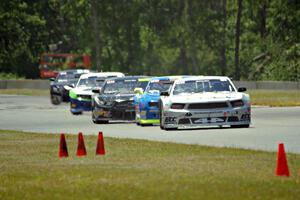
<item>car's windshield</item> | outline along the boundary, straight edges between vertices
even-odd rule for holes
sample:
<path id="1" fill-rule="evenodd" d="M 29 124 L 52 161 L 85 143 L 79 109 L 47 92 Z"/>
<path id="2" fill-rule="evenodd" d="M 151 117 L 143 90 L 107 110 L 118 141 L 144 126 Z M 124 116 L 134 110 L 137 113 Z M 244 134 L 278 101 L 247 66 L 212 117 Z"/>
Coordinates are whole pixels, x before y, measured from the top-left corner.
<path id="1" fill-rule="evenodd" d="M 76 87 L 95 87 L 97 86 L 96 81 L 97 77 L 95 76 L 90 76 L 92 77 L 85 78 L 81 78 L 78 83 Z"/>
<path id="2" fill-rule="evenodd" d="M 78 74 L 70 73 L 67 74 L 65 73 L 61 74 L 59 74 L 56 79 L 56 82 L 62 82 L 75 83 L 77 82 L 79 78 L 78 79 Z"/>
<path id="3" fill-rule="evenodd" d="M 57 79 L 56 77 L 57 81 L 66 81 L 72 79 L 76 78 L 75 77 L 75 75 L 73 74 L 58 74 Z"/>
<path id="4" fill-rule="evenodd" d="M 126 80 L 108 80 L 105 85 L 103 91 L 104 94 L 129 94 L 134 93 L 134 88 L 138 87 L 137 86 L 137 79 L 128 79 Z"/>
<path id="5" fill-rule="evenodd" d="M 149 81 L 140 81 L 138 82 L 136 87 L 139 88 L 143 88 L 141 89 L 145 90 L 146 86 L 147 88 L 148 82 Z"/>
<path id="6" fill-rule="evenodd" d="M 209 80 L 200 80 L 184 81 L 184 80 L 177 82 L 175 86 L 174 85 L 173 95 L 187 94 L 192 93 L 214 92 L 227 92 L 234 91 L 234 88 L 228 80 L 211 79 Z"/>
<path id="7" fill-rule="evenodd" d="M 146 92 L 159 91 L 157 92 L 168 91 L 171 86 L 172 86 L 173 82 L 169 81 L 162 81 L 156 80 L 158 81 L 151 81 L 149 85 L 146 90 Z"/>
<path id="8" fill-rule="evenodd" d="M 96 86 L 101 87 L 103 87 L 105 80 L 104 78 L 97 78 L 96 81 Z"/>

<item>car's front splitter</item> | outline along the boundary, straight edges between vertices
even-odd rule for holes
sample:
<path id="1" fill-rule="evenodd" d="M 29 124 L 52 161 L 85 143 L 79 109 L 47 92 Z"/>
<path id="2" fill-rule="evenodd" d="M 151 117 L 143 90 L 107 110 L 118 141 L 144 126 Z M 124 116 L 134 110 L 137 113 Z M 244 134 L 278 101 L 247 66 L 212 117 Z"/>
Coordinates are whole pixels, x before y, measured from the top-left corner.
<path id="1" fill-rule="evenodd" d="M 91 111 L 91 101 L 89 100 L 84 100 L 72 99 L 71 97 L 70 102 L 71 112 L 73 113 L 77 113 L 85 111 Z"/>
<path id="2" fill-rule="evenodd" d="M 170 110 L 164 113 L 163 120 L 163 124 L 165 128 L 195 128 L 209 126 L 228 126 L 249 125 L 251 122 L 251 113 L 249 112 L 250 108 L 238 108 L 240 109 L 220 110 L 194 111 L 186 110 Z"/>
<path id="3" fill-rule="evenodd" d="M 126 108 L 122 109 L 118 108 L 99 107 L 95 108 L 94 107 L 93 114 L 95 118 L 95 119 L 100 120 L 135 120 L 135 111 L 133 107 L 131 108 Z"/>

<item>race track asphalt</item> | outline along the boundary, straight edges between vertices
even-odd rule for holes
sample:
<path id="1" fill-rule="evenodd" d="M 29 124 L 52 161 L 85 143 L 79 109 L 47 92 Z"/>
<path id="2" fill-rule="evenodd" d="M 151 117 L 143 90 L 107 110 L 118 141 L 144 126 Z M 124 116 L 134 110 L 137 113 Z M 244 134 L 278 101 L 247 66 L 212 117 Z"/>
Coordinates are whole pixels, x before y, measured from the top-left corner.
<path id="1" fill-rule="evenodd" d="M 99 131 L 103 131 L 104 136 L 124 138 L 144 139 L 149 140 L 191 144 L 197 144 L 213 146 L 231 147 L 260 150 L 273 151 L 277 151 L 278 143 L 283 141 L 287 152 L 300 153 L 300 107 L 282 107 L 278 108 L 262 107 L 252 107 L 252 125 L 248 128 L 240 128 L 236 129 L 228 128 L 203 128 L 195 130 L 163 131 L 157 126 L 140 127 L 133 123 L 123 122 L 115 122 L 103 125 L 97 125 L 93 123 L 89 112 L 79 116 L 73 116 L 69 110 L 69 105 L 65 103 L 58 106 L 52 106 L 48 97 L 38 97 L 15 95 L 0 95 L 0 129 L 5 130 L 17 130 L 34 132 L 53 133 L 66 133 L 77 134 L 80 130 L 85 134 L 92 134 L 96 135 Z"/>

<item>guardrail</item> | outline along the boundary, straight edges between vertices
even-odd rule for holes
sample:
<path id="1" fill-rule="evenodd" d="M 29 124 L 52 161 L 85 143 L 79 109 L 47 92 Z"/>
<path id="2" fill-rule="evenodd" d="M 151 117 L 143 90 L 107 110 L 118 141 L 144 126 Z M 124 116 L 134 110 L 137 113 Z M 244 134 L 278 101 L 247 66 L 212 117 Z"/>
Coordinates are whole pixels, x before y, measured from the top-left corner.
<path id="1" fill-rule="evenodd" d="M 234 84 L 238 87 L 245 87 L 248 89 L 254 89 L 285 90 L 300 90 L 300 82 L 295 82 L 275 81 L 234 81 Z M 0 80 L 0 89 L 49 89 L 50 85 L 50 81 L 48 80 Z"/>

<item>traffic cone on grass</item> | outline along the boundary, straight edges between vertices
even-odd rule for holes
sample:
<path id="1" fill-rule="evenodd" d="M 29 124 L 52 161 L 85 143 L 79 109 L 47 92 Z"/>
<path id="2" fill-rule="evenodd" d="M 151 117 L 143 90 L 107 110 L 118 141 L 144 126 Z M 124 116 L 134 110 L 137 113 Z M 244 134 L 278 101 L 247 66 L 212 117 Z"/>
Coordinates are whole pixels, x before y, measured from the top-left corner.
<path id="1" fill-rule="evenodd" d="M 284 148 L 284 144 L 282 143 L 281 142 L 278 146 L 277 162 L 276 171 L 276 176 L 285 176 L 289 177 L 290 174 L 289 173 L 288 165 L 285 152 Z"/>
<path id="2" fill-rule="evenodd" d="M 96 155 L 105 155 L 104 141 L 103 134 L 102 132 L 99 132 L 98 137 L 96 151 Z"/>
<path id="3" fill-rule="evenodd" d="M 59 154 L 59 158 L 66 157 L 68 157 L 68 153 L 66 141 L 65 136 L 62 132 L 62 134 L 60 134 L 60 139 Z"/>
<path id="4" fill-rule="evenodd" d="M 79 131 L 78 139 L 77 154 L 75 155 L 80 156 L 85 156 L 87 154 L 86 151 L 85 145 L 84 143 L 83 134 L 80 132 Z"/>

